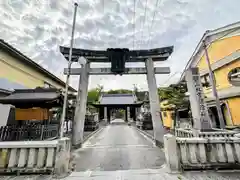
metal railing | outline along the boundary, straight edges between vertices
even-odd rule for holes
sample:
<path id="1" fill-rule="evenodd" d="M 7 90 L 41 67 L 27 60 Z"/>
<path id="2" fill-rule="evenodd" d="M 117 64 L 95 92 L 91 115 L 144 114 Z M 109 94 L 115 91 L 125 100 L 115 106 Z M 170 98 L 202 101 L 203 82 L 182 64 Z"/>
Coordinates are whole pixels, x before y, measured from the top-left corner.
<path id="1" fill-rule="evenodd" d="M 59 136 L 59 125 L 57 124 L 50 124 L 46 125 L 36 124 L 30 124 L 26 125 L 13 125 L 1 126 L 0 129 L 0 141 L 23 141 L 30 140 L 28 141 L 39 140 L 53 139 Z"/>

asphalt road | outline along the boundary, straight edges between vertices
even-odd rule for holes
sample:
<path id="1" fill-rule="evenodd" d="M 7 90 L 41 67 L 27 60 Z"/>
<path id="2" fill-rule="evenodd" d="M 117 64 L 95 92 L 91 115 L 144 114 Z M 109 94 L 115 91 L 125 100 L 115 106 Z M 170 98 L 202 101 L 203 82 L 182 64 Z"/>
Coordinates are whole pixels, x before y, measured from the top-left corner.
<path id="1" fill-rule="evenodd" d="M 153 142 L 146 137 L 141 134 L 134 128 L 123 123 L 119 120 L 117 120 L 105 128 L 87 141 L 85 143 L 81 149 L 76 153 L 77 157 L 75 163 L 76 161 L 76 167 L 75 171 L 113 171 L 120 170 L 139 169 L 143 169 L 148 168 L 153 169 L 160 168 L 164 163 L 165 159 L 163 151 L 154 145 Z"/>

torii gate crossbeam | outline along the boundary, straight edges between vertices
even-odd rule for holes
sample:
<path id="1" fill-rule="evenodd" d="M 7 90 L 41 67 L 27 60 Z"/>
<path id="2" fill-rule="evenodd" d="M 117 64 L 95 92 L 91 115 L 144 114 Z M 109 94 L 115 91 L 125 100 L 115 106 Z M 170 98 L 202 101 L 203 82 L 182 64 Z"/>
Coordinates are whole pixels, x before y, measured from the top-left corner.
<path id="1" fill-rule="evenodd" d="M 157 49 L 141 50 L 128 51 L 127 54 L 129 58 L 126 59 L 126 62 L 145 62 L 145 68 L 125 68 L 125 71 L 121 74 L 146 74 L 148 83 L 149 93 L 150 106 L 150 110 L 152 117 L 154 132 L 154 138 L 156 142 L 163 144 L 163 139 L 164 131 L 163 124 L 160 113 L 160 106 L 158 93 L 155 75 L 155 73 L 160 74 L 169 74 L 170 72 L 169 67 L 154 68 L 154 61 L 166 61 L 173 51 L 173 46 L 168 47 L 158 48 Z M 79 57 L 84 57 L 87 59 L 87 63 L 81 68 L 73 68 L 69 70 L 65 69 L 65 74 L 70 73 L 70 75 L 80 75 L 80 79 L 78 92 L 78 96 L 75 114 L 73 126 L 73 145 L 77 146 L 82 144 L 83 139 L 84 124 L 85 118 L 88 87 L 88 83 L 89 75 L 113 74 L 117 73 L 111 73 L 111 69 L 105 68 L 104 72 L 101 72 L 101 68 L 90 68 L 90 62 L 104 62 L 109 63 L 110 61 L 108 57 L 108 51 L 100 51 L 80 49 L 72 48 L 72 62 L 77 62 Z M 67 47 L 60 46 L 60 51 L 68 61 L 69 53 L 69 48 Z"/>

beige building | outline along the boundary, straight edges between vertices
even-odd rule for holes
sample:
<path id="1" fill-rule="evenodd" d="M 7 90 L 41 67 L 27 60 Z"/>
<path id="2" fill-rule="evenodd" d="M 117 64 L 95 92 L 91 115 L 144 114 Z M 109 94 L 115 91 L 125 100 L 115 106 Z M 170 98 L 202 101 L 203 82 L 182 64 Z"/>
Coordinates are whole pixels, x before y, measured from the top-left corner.
<path id="1" fill-rule="evenodd" d="M 52 87 L 59 88 L 61 89 L 65 87 L 65 82 L 64 82 L 60 79 L 39 65 L 29 58 L 23 54 L 18 50 L 7 43 L 3 40 L 0 40 L 0 88 L 3 89 L 20 89 L 25 88 L 48 87 Z M 75 88 L 69 87 L 69 91 L 72 92 L 76 92 Z"/>

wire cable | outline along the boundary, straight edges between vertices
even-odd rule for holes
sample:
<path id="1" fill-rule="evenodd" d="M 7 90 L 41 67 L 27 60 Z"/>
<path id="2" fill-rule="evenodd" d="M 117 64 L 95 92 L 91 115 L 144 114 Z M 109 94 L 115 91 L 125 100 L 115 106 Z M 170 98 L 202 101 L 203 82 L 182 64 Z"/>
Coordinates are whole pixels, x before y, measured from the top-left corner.
<path id="1" fill-rule="evenodd" d="M 154 13 L 153 16 L 151 23 L 150 28 L 148 28 L 149 33 L 149 37 L 147 42 L 148 48 L 150 45 L 151 41 L 152 33 L 151 33 L 155 19 L 157 10 L 158 8 L 159 0 L 156 0 Z"/>
<path id="2" fill-rule="evenodd" d="M 144 17 L 142 25 L 141 38 L 141 43 L 140 43 L 142 46 L 143 42 L 143 33 L 146 19 L 147 7 L 148 0 L 145 0 L 145 6 L 144 13 Z"/>
<path id="3" fill-rule="evenodd" d="M 133 51 L 135 48 L 135 33 L 136 23 L 135 25 L 136 21 L 136 0 L 134 0 L 134 10 L 133 14 L 134 12 L 133 17 Z"/>
<path id="4" fill-rule="evenodd" d="M 178 73 L 181 74 L 181 72 L 177 71 L 171 75 L 170 76 L 167 80 L 164 81 L 164 83 L 162 83 L 163 85 L 167 83 L 167 82 L 178 74 Z"/>
<path id="5" fill-rule="evenodd" d="M 105 0 L 102 0 L 102 4 L 103 12 L 104 14 L 105 6 Z"/>

